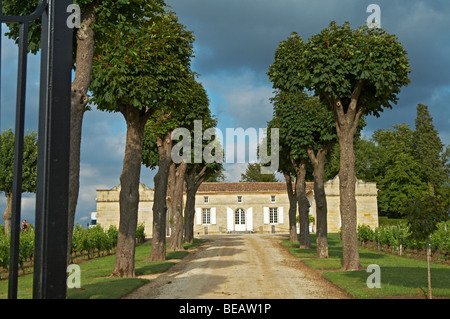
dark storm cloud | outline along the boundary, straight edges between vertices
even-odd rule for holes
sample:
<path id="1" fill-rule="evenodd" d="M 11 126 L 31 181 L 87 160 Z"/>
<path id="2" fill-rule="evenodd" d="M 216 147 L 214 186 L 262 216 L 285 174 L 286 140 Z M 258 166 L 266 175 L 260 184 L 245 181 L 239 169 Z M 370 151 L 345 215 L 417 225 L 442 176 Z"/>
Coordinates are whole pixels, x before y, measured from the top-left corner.
<path id="1" fill-rule="evenodd" d="M 239 0 L 221 1 L 199 0 L 167 0 L 168 4 L 172 6 L 182 22 L 196 34 L 197 58 L 195 64 L 201 74 L 213 72 L 217 70 L 236 70 L 243 67 L 265 72 L 273 59 L 274 52 L 279 42 L 285 40 L 291 32 L 296 31 L 305 39 L 325 28 L 333 20 L 341 23 L 349 20 L 354 28 L 363 25 L 370 13 L 365 12 L 369 3 L 380 4 L 382 25 L 388 32 L 396 34 L 407 50 L 412 61 L 416 66 L 417 77 L 423 80 L 428 73 L 423 69 L 436 70 L 440 66 L 449 66 L 450 46 L 448 42 L 448 30 L 450 30 L 450 6 L 448 1 L 349 1 L 324 0 L 310 1 L 288 0 L 280 1 L 258 0 Z M 449 79 L 449 72 L 440 72 L 429 80 Z"/>
<path id="2" fill-rule="evenodd" d="M 235 70 L 243 67 L 256 69 L 264 74 L 273 59 L 274 52 L 279 42 L 287 38 L 291 32 L 296 31 L 307 37 L 327 26 L 331 20 L 335 18 L 335 13 L 352 1 L 308 1 L 288 0 L 284 1 L 250 0 L 213 1 L 205 0 L 168 0 L 167 3 L 172 6 L 182 22 L 189 30 L 193 30 L 198 44 L 196 66 L 200 74 L 217 70 Z M 365 5 L 348 6 L 347 11 L 355 12 L 360 7 L 361 14 L 357 19 L 360 25 L 365 22 Z M 342 23 L 344 19 L 337 19 Z"/>

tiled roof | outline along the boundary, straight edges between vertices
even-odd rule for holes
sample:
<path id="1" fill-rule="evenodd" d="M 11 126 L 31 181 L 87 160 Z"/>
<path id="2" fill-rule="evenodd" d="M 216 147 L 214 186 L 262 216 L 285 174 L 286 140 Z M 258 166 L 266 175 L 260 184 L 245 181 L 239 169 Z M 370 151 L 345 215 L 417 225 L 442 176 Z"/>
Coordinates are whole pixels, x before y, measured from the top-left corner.
<path id="1" fill-rule="evenodd" d="M 198 189 L 197 194 L 204 193 L 286 193 L 286 182 L 203 182 Z M 306 182 L 306 189 L 307 193 L 313 190 L 314 182 Z"/>

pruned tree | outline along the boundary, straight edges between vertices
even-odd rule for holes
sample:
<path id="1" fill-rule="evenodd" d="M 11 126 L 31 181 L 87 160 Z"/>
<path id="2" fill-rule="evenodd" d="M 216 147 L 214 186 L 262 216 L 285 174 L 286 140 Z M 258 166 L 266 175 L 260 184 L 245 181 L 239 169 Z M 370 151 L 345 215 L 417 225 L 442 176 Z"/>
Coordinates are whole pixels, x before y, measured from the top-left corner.
<path id="1" fill-rule="evenodd" d="M 123 115 L 127 125 L 126 147 L 122 173 L 120 177 L 120 221 L 115 264 L 112 276 L 134 277 L 134 257 L 139 198 L 139 184 L 145 125 L 151 116 L 158 112 L 166 114 L 181 108 L 185 105 L 185 96 L 181 94 L 190 76 L 190 61 L 193 54 L 192 44 L 194 40 L 191 32 L 185 30 L 184 26 L 178 22 L 177 16 L 166 7 L 163 12 L 154 10 L 155 3 L 142 3 L 142 9 L 130 19 L 120 15 L 118 23 L 109 25 L 102 29 L 104 35 L 96 46 L 98 54 L 95 58 L 92 77 L 91 88 L 98 109 L 109 112 L 119 112 Z"/>
<path id="2" fill-rule="evenodd" d="M 15 134 L 10 129 L 4 130 L 0 137 L 0 192 L 4 192 L 7 200 L 7 205 L 4 214 L 2 216 L 5 222 L 5 232 L 9 233 L 11 229 L 13 189 L 14 155 Z M 24 140 L 23 164 L 22 175 L 22 192 L 34 193 L 36 189 L 37 163 L 37 134 L 33 131 L 26 133 Z"/>
<path id="3" fill-rule="evenodd" d="M 158 172 L 155 176 L 155 200 L 153 208 L 153 223 L 152 250 L 149 260 L 165 260 L 166 244 L 166 219 L 167 205 L 171 214 L 171 236 L 169 250 L 182 250 L 183 228 L 183 196 L 185 176 L 191 161 L 191 136 L 195 126 L 195 121 L 211 117 L 209 107 L 209 100 L 202 84 L 196 81 L 194 77 L 190 77 L 181 93 L 185 95 L 186 106 L 164 117 L 159 113 L 147 124 L 144 145 L 144 154 L 142 161 L 147 167 L 154 168 L 158 167 Z M 175 161 L 174 156 L 180 159 Z M 182 134 L 177 136 L 177 131 Z M 178 148 L 179 142 L 182 147 Z M 176 139 L 178 143 L 174 143 Z"/>
<path id="4" fill-rule="evenodd" d="M 340 208 L 342 224 L 343 258 L 343 270 L 352 270 L 361 269 L 356 235 L 355 160 L 353 142 L 361 118 L 366 115 L 379 116 L 384 108 L 391 108 L 397 101 L 400 88 L 411 83 L 407 73 L 411 72 L 405 51 L 395 35 L 388 34 L 384 29 L 364 26 L 353 30 L 348 22 L 341 26 L 333 22 L 327 27 L 306 42 L 297 34 L 292 34 L 290 38 L 280 44 L 275 53 L 275 60 L 268 73 L 275 88 L 285 91 L 296 91 L 311 90 L 329 105 L 334 115 L 340 150 Z"/>
<path id="5" fill-rule="evenodd" d="M 322 103 L 319 98 L 311 96 L 306 92 L 288 92 L 278 91 L 276 95 L 272 100 L 274 107 L 274 115 L 283 131 L 281 135 L 287 145 L 306 151 L 313 168 L 314 186 L 314 194 L 316 205 L 317 235 L 317 254 L 319 258 L 328 258 L 327 226 L 327 206 L 324 185 L 324 169 L 328 153 L 337 141 L 333 115 L 328 109 L 326 104 Z M 290 176 L 285 177 L 289 180 Z"/>
<path id="6" fill-rule="evenodd" d="M 191 154 L 191 163 L 188 164 L 188 169 L 185 177 L 186 193 L 186 201 L 184 213 L 184 241 L 188 243 L 193 243 L 194 237 L 194 220 L 195 212 L 196 194 L 201 184 L 205 181 L 220 181 L 224 179 L 223 172 L 223 157 L 224 153 L 223 148 L 216 135 L 215 126 L 218 124 L 216 118 L 211 115 L 210 112 L 206 112 L 203 116 L 202 120 L 201 131 L 198 126 L 191 136 L 194 143 L 194 148 Z M 202 136 L 199 135 L 200 131 Z"/>
<path id="7" fill-rule="evenodd" d="M 166 252 L 166 222 L 167 202 L 168 180 L 169 172 L 172 161 L 171 157 L 172 145 L 171 131 L 157 130 L 161 133 L 154 132 L 156 128 L 162 129 L 158 122 L 153 124 L 147 123 L 144 134 L 143 150 L 142 161 L 145 166 L 152 169 L 159 168 L 154 178 L 154 201 L 153 208 L 152 243 L 152 250 L 149 259 L 153 261 L 161 260 L 165 260 Z M 157 118 L 157 121 L 165 121 L 169 116 Z"/>
<path id="8" fill-rule="evenodd" d="M 298 206 L 300 229 L 299 241 L 300 243 L 300 248 L 310 248 L 311 242 L 309 232 L 309 211 L 310 205 L 306 195 L 306 179 L 309 160 L 307 152 L 301 139 L 297 139 L 297 135 L 292 130 L 296 128 L 295 117 L 296 107 L 287 107 L 285 111 L 283 107 L 288 105 L 293 106 L 285 101 L 283 97 L 278 96 L 272 99 L 274 106 L 274 118 L 269 122 L 268 129 L 268 133 L 274 128 L 279 128 L 279 170 L 285 178 L 288 196 L 290 204 L 289 217 L 290 241 L 294 242 L 298 241 L 296 225 L 296 214 Z M 267 134 L 269 140 L 272 134 Z"/>
<path id="9" fill-rule="evenodd" d="M 184 170 L 176 177 L 179 184 L 174 186 L 177 187 L 176 200 L 177 206 L 172 208 L 173 214 L 171 240 L 169 250 L 184 250 L 182 245 L 184 236 L 183 237 L 186 221 L 186 217 L 190 218 L 190 216 L 183 215 L 183 194 L 186 181 L 186 207 L 191 204 L 192 198 L 187 199 L 193 195 L 195 202 L 195 193 L 193 194 L 191 187 L 197 185 L 191 185 L 188 177 L 192 174 L 192 166 L 203 165 L 207 169 L 200 171 L 199 175 L 204 175 L 208 168 L 203 157 L 204 142 L 202 137 L 205 130 L 210 129 L 216 125 L 217 121 L 213 117 L 209 108 L 209 100 L 206 91 L 201 83 L 193 80 L 190 92 L 190 99 L 186 113 L 182 112 L 177 115 L 179 128 L 182 128 L 180 136 L 184 137 L 180 143 L 183 147 L 176 152 L 182 161 L 179 165 Z M 197 180 L 197 184 L 202 180 L 205 176 L 200 176 Z M 209 170 L 213 169 L 215 165 L 210 165 Z M 174 151 L 171 155 L 174 156 Z M 208 174 L 213 172 L 211 170 Z"/>

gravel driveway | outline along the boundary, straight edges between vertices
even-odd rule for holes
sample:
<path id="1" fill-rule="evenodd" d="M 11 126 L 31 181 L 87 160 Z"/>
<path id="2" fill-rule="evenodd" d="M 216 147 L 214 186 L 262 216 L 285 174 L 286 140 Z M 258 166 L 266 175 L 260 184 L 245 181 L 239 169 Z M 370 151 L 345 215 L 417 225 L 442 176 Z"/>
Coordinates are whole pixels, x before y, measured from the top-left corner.
<path id="1" fill-rule="evenodd" d="M 300 262 L 280 245 L 282 238 L 278 235 L 244 234 L 246 235 L 230 235 L 204 236 L 205 242 L 198 250 L 192 252 L 163 274 L 146 276 L 150 282 L 129 294 L 124 298 L 133 299 L 173 299 L 177 298 L 198 299 L 309 299 L 315 298 L 324 299 L 340 299 L 347 298 L 346 294 Z"/>

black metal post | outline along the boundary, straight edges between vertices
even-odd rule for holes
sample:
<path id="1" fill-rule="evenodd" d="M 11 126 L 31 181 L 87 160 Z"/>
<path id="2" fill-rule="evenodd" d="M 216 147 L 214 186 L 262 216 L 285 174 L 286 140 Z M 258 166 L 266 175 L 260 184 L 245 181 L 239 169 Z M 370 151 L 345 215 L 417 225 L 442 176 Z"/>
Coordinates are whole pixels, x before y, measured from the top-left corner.
<path id="1" fill-rule="evenodd" d="M 11 240 L 10 253 L 10 274 L 8 284 L 8 299 L 17 299 L 18 270 L 19 258 L 20 232 L 21 198 L 22 200 L 22 176 L 23 160 L 24 138 L 25 105 L 26 87 L 27 58 L 28 38 L 28 22 L 19 24 L 19 51 L 18 68 L 17 89 L 16 110 L 15 135 L 14 160 L 12 196 Z"/>
<path id="2" fill-rule="evenodd" d="M 2 124 L 1 126 L 2 118 L 2 112 L 1 95 L 2 97 L 1 90 L 1 72 L 0 73 L 0 134 L 2 134 Z M 1 51 L 2 45 L 2 24 L 0 19 L 0 70 L 1 70 L 1 66 L 2 50 Z M 2 15 L 2 1 L 0 1 L 0 18 Z"/>
<path id="3" fill-rule="evenodd" d="M 42 16 L 41 61 L 41 81 L 39 123 L 37 192 L 36 197 L 36 223 L 35 258 L 33 284 L 33 298 L 40 299 L 66 299 L 67 257 L 68 207 L 70 135 L 70 108 L 73 30 L 67 27 L 66 20 L 69 15 L 66 11 L 68 6 L 74 2 L 70 0 L 49 0 L 47 8 Z"/>

